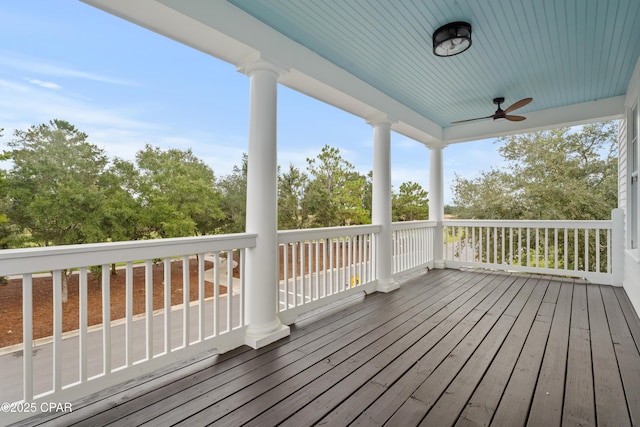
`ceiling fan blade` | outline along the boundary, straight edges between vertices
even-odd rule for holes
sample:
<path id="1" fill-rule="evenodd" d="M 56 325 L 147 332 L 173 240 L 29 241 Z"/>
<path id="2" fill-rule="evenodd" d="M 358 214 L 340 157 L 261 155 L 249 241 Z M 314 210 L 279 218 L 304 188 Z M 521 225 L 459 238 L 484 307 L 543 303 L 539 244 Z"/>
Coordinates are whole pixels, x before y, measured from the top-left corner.
<path id="1" fill-rule="evenodd" d="M 532 101 L 532 98 L 525 98 L 518 101 L 516 102 L 503 111 L 506 113 L 508 113 L 524 106 L 528 104 Z"/>
<path id="2" fill-rule="evenodd" d="M 505 115 L 505 117 L 504 118 L 511 121 L 522 121 L 526 119 L 526 117 L 517 115 Z"/>
<path id="3" fill-rule="evenodd" d="M 451 124 L 455 124 L 467 122 L 478 120 L 480 120 L 494 117 L 494 115 L 490 115 L 490 116 L 476 118 L 470 119 L 462 120 L 451 122 Z"/>

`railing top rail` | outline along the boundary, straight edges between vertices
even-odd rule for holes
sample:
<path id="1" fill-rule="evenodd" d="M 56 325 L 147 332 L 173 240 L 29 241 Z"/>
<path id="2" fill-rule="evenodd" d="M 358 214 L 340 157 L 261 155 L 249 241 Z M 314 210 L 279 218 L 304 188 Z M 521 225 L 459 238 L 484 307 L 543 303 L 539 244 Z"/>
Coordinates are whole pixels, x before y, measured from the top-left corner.
<path id="1" fill-rule="evenodd" d="M 591 228 L 608 229 L 612 228 L 612 220 L 483 220 L 459 219 L 457 220 L 447 220 L 443 221 L 443 225 L 448 226 L 477 226 L 514 227 L 549 228 Z"/>
<path id="2" fill-rule="evenodd" d="M 437 226 L 437 221 L 418 220 L 416 221 L 401 221 L 392 223 L 392 230 L 401 230 L 421 228 L 428 228 Z"/>
<path id="3" fill-rule="evenodd" d="M 306 240 L 313 240 L 346 236 L 364 234 L 379 233 L 381 230 L 381 225 L 358 225 L 356 226 L 347 226 L 329 227 L 309 229 L 283 230 L 278 231 L 278 243 L 282 244 Z"/>
<path id="4" fill-rule="evenodd" d="M 248 233 L 159 239 L 134 241 L 99 243 L 4 250 L 0 251 L 0 276 L 31 273 L 84 266 L 108 264 L 123 261 L 158 258 L 232 249 L 246 248 L 255 246 L 257 235 Z"/>

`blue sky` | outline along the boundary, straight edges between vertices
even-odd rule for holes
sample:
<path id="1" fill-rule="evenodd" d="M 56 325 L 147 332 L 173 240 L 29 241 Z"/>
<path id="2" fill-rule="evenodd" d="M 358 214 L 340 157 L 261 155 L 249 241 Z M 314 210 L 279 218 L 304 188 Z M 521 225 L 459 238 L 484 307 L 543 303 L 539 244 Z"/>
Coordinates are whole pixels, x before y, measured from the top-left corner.
<path id="1" fill-rule="evenodd" d="M 213 169 L 217 177 L 226 175 L 241 162 L 242 153 L 247 151 L 249 80 L 231 65 L 74 0 L 0 1 L 0 127 L 5 129 L 0 148 L 4 149 L 14 129 L 24 129 L 56 118 L 66 120 L 89 135 L 89 141 L 104 149 L 110 157 L 117 156 L 130 159 L 147 143 L 164 148 L 190 149 Z M 278 119 L 278 161 L 284 169 L 291 163 L 305 170 L 307 157 L 315 157 L 326 144 L 339 148 L 343 157 L 355 165 L 358 171 L 365 173 L 372 169 L 372 128 L 361 119 L 280 85 Z M 453 145 L 445 149 L 445 203 L 451 203 L 450 185 L 455 173 L 470 178 L 501 163 L 496 144 L 487 140 Z M 429 152 L 425 146 L 401 135 L 392 133 L 392 184 L 396 190 L 403 181 L 416 181 L 428 190 Z"/>

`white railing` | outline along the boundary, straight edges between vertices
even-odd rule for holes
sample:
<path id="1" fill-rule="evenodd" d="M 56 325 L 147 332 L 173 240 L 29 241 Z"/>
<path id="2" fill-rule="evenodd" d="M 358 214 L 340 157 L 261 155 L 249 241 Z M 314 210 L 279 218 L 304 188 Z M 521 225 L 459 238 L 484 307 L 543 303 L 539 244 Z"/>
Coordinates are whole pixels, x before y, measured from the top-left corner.
<path id="1" fill-rule="evenodd" d="M 3 366 L 3 394 L 0 401 L 70 401 L 114 384 L 119 383 L 204 351 L 216 349 L 221 352 L 244 344 L 244 281 L 243 276 L 245 249 L 255 246 L 256 236 L 249 234 L 230 235 L 123 242 L 9 250 L 3 250 L 0 262 L 0 275 L 22 281 L 23 297 L 22 343 L 13 347 L 17 356 L 6 360 L 17 360 L 18 367 Z M 118 265 L 117 274 L 125 276 L 126 307 L 123 319 L 116 319 L 112 314 L 111 293 L 116 291 L 111 284 L 111 269 L 112 264 Z M 43 340 L 34 340 L 34 305 L 52 304 L 52 336 Z M 63 331 L 63 313 L 74 308 L 77 312 L 79 328 L 74 331 Z M 53 301 L 42 301 L 35 296 L 33 285 L 42 281 L 41 276 L 48 276 L 48 291 Z M 74 287 L 74 304 L 62 302 L 62 284 L 67 276 Z M 180 304 L 172 304 L 172 282 L 182 269 Z M 99 325 L 89 325 L 89 312 L 100 305 L 101 321 Z M 136 298 L 144 298 L 144 312 L 134 315 L 133 305 Z M 191 283 L 189 263 L 197 263 L 197 283 Z M 102 267 L 97 279 L 91 277 L 96 265 Z M 154 284 L 162 288 L 162 295 L 153 295 Z M 144 269 L 143 274 L 133 274 L 136 269 Z M 89 292 L 96 286 L 101 289 L 97 292 Z"/>
<path id="2" fill-rule="evenodd" d="M 456 268 L 469 266 L 511 271 L 516 271 L 577 277 L 600 283 L 611 283 L 612 269 L 612 243 L 613 221 L 573 221 L 473 220 L 444 220 L 444 259 L 447 267 Z"/>
<path id="3" fill-rule="evenodd" d="M 376 282 L 375 249 L 376 236 L 382 227 L 374 225 L 278 231 L 280 266 L 280 276 L 278 314 L 283 323 L 291 323 L 301 313 L 344 297 L 355 292 L 369 291 Z"/>
<path id="4" fill-rule="evenodd" d="M 0 401 L 70 401 L 198 353 L 215 349 L 221 352 L 243 345 L 245 341 L 245 290 L 243 274 L 246 249 L 255 246 L 257 236 L 253 234 L 229 235 L 10 250 L 4 250 L 0 259 L 0 274 L 22 282 L 23 308 L 22 343 L 13 348 L 17 357 L 3 358 L 3 394 Z M 504 221 L 448 220 L 443 222 L 444 242 L 436 242 L 437 223 L 430 221 L 401 222 L 392 224 L 392 274 L 435 266 L 441 247 L 445 266 L 451 268 L 474 267 L 578 277 L 601 283 L 610 283 L 617 257 L 614 240 L 623 240 L 622 219 L 608 221 Z M 280 271 L 277 312 L 283 323 L 290 324 L 299 314 L 357 293 L 374 291 L 377 280 L 376 246 L 381 225 L 278 231 Z M 40 282 L 43 274 L 49 278 L 47 283 L 50 297 L 52 335 L 44 340 L 34 339 L 34 304 L 40 304 L 33 286 Z M 63 330 L 63 313 L 71 307 L 62 303 L 62 282 L 66 278 L 76 287 L 78 329 L 73 331 Z M 116 295 L 109 268 L 118 263 L 117 275 L 124 275 L 125 313 L 120 319 L 112 314 L 111 294 Z M 172 301 L 171 275 L 182 269 L 180 303 Z M 100 321 L 96 326 L 88 323 L 89 304 L 99 305 Z M 144 300 L 142 313 L 133 313 L 135 298 Z M 93 286 L 99 286 L 98 301 L 88 299 Z M 98 281 L 91 274 L 96 265 L 102 266 Z M 192 262 L 197 270 L 195 282 L 190 276 Z"/>
<path id="5" fill-rule="evenodd" d="M 393 274 L 397 274 L 415 269 L 424 267 L 433 268 L 434 262 L 434 233 L 436 225 L 436 221 L 411 221 L 409 222 L 396 222 L 392 224 L 393 260 Z"/>

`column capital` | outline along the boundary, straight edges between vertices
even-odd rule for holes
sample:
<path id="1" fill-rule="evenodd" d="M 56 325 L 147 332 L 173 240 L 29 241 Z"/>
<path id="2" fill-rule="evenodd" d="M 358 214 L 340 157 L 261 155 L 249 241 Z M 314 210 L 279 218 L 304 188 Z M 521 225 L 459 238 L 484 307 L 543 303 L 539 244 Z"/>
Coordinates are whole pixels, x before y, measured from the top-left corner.
<path id="1" fill-rule="evenodd" d="M 366 117 L 366 123 L 374 127 L 387 125 L 390 127 L 395 121 L 389 118 L 388 114 L 380 113 L 375 113 Z"/>
<path id="2" fill-rule="evenodd" d="M 237 71 L 250 77 L 253 73 L 260 71 L 268 71 L 274 73 L 279 78 L 289 72 L 289 69 L 272 61 L 266 59 L 258 52 L 245 57 L 236 63 Z"/>
<path id="3" fill-rule="evenodd" d="M 425 144 L 425 147 L 429 149 L 429 150 L 433 150 L 437 149 L 442 150 L 448 147 L 448 144 L 444 143 L 442 144 Z"/>

